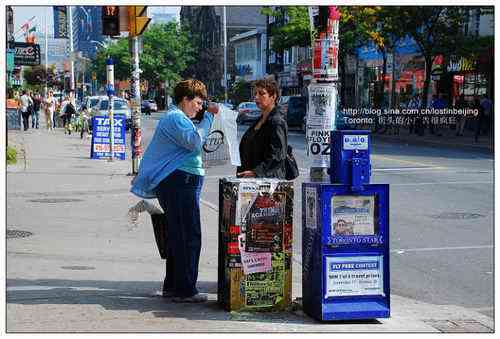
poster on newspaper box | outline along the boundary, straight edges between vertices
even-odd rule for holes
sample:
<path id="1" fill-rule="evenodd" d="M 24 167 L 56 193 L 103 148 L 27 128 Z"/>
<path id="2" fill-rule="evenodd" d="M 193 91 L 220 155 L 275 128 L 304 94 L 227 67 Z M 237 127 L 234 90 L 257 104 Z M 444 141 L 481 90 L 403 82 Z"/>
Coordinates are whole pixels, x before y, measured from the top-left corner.
<path id="1" fill-rule="evenodd" d="M 331 200 L 331 236 L 342 235 L 376 235 L 374 208 L 375 209 L 375 196 L 347 196 L 333 196 Z"/>

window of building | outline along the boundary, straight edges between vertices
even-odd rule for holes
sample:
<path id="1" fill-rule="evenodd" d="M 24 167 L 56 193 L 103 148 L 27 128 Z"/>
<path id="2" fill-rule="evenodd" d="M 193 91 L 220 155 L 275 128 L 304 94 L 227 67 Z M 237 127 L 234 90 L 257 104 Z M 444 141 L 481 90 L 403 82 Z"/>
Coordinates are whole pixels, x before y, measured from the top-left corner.
<path id="1" fill-rule="evenodd" d="M 257 52 L 256 39 L 246 41 L 242 42 L 235 46 L 235 61 L 237 64 L 241 64 L 250 61 L 255 61 L 257 58 Z"/>

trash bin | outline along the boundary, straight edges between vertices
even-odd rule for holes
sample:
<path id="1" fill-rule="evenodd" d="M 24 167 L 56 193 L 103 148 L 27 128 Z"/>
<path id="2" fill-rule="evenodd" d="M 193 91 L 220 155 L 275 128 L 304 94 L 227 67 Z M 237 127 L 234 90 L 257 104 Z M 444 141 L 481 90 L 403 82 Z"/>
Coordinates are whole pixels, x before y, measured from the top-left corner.
<path id="1" fill-rule="evenodd" d="M 228 311 L 237 311 L 284 310 L 291 302 L 292 271 L 293 182 L 271 179 L 250 179 L 224 178 L 219 181 L 219 219 L 218 280 L 218 302 Z"/>

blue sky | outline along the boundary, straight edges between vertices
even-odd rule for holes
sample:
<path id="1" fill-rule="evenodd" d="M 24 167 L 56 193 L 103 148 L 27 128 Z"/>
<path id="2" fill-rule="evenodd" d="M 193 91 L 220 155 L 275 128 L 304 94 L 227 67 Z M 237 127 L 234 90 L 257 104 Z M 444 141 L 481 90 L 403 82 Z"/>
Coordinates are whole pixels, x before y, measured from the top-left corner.
<path id="1" fill-rule="evenodd" d="M 31 18 L 31 17 L 36 16 L 35 20 L 33 22 L 38 24 L 37 27 L 37 31 L 43 32 L 45 28 L 45 24 L 44 19 L 45 13 L 47 13 L 48 21 L 48 25 L 49 35 L 53 33 L 53 15 L 52 6 L 13 6 L 14 16 L 14 34 L 19 30 L 21 25 Z M 180 6 L 149 6 L 148 9 L 148 13 L 160 12 L 171 13 L 179 14 L 180 10 Z M 15 38 L 19 37 L 18 33 Z"/>

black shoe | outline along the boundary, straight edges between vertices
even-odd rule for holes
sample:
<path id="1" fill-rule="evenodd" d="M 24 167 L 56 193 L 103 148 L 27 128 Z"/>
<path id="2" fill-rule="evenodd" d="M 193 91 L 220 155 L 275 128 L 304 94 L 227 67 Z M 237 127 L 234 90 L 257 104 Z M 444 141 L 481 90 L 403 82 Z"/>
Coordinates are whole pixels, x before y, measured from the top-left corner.
<path id="1" fill-rule="evenodd" d="M 174 302 L 179 303 L 197 303 L 206 302 L 208 299 L 207 295 L 198 293 L 190 297 L 175 297 L 171 300 Z"/>

